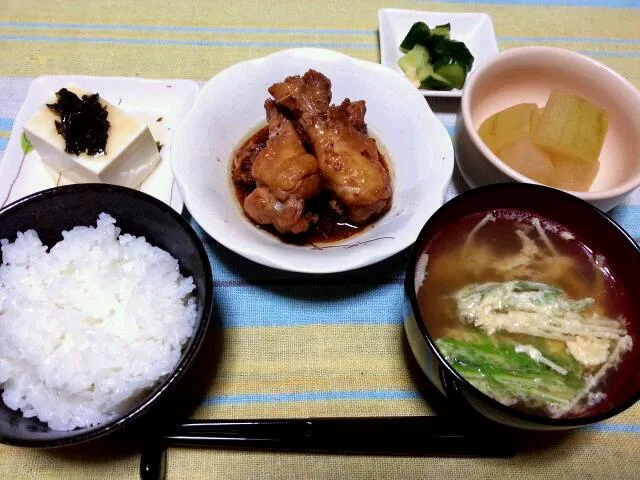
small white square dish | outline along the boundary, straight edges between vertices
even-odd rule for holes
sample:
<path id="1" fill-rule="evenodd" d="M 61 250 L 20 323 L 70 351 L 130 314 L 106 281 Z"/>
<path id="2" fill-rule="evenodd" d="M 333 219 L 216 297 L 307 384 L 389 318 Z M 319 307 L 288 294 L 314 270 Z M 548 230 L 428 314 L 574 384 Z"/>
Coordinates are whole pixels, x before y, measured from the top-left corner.
<path id="1" fill-rule="evenodd" d="M 42 162 L 36 150 L 31 147 L 27 148 L 23 138 L 24 124 L 37 113 L 58 90 L 72 85 L 86 91 L 99 93 L 100 97 L 123 110 L 141 123 L 148 125 L 155 141 L 161 144 L 159 164 L 136 188 L 161 200 L 178 212 L 182 211 L 183 201 L 174 180 L 169 158 L 173 133 L 181 120 L 191 109 L 199 90 L 198 84 L 188 80 L 157 80 L 117 77 L 66 76 L 43 76 L 34 80 L 30 87 L 26 98 L 15 120 L 11 137 L 0 163 L 0 207 L 35 192 L 60 185 L 73 183 L 62 174 L 51 169 Z"/>
<path id="2" fill-rule="evenodd" d="M 474 58 L 473 66 L 469 74 L 470 76 L 481 65 L 488 60 L 496 56 L 499 52 L 491 17 L 483 13 L 430 12 L 414 10 L 390 9 L 379 9 L 378 17 L 381 63 L 403 75 L 397 63 L 403 54 L 398 47 L 414 23 L 421 21 L 427 24 L 430 28 L 447 23 L 451 24 L 451 39 L 464 42 Z M 437 97 L 461 97 L 462 93 L 461 88 L 448 91 L 419 89 L 423 95 Z"/>

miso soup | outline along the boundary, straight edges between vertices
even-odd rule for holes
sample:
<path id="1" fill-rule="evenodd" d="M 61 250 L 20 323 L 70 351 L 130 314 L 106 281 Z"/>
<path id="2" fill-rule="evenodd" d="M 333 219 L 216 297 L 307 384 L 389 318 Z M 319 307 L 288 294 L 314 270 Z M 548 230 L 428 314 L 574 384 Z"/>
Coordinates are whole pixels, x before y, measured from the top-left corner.
<path id="1" fill-rule="evenodd" d="M 418 304 L 429 333 L 451 366 L 473 385 L 497 401 L 529 413 L 557 418 L 575 417 L 607 398 L 607 379 L 634 345 L 622 313 L 621 298 L 616 294 L 615 281 L 608 269 L 606 259 L 590 250 L 569 231 L 544 219 L 509 210 L 496 210 L 466 217 L 437 234 L 427 245 L 420 266 L 426 270 L 417 292 Z"/>

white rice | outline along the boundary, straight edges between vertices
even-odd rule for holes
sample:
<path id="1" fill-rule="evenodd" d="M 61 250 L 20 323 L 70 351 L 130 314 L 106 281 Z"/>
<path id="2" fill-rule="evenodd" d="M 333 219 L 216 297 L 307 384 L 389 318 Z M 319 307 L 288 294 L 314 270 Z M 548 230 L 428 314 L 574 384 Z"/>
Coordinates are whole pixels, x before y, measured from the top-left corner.
<path id="1" fill-rule="evenodd" d="M 24 417 L 36 416 L 55 430 L 66 430 L 104 423 L 118 416 L 139 395 L 173 370 L 181 355 L 181 348 L 193 333 L 196 317 L 193 280 L 180 275 L 177 260 L 168 253 L 147 243 L 145 238 L 121 234 L 112 217 L 102 212 L 98 218 L 97 227 L 76 227 L 62 235 L 64 239 L 47 251 L 34 230 L 18 233 L 16 241 L 1 240 L 3 261 L 0 270 L 0 387 L 5 388 L 2 397 L 8 408 L 22 410 Z"/>

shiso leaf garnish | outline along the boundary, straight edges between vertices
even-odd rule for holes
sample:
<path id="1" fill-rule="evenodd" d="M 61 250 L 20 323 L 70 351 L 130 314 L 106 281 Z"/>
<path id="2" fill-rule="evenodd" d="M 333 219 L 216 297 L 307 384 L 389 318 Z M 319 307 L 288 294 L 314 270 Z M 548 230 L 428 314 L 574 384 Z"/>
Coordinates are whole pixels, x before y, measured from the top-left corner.
<path id="1" fill-rule="evenodd" d="M 32 151 L 34 147 L 33 145 L 24 132 L 23 133 L 20 139 L 21 148 L 24 154 L 26 155 Z"/>

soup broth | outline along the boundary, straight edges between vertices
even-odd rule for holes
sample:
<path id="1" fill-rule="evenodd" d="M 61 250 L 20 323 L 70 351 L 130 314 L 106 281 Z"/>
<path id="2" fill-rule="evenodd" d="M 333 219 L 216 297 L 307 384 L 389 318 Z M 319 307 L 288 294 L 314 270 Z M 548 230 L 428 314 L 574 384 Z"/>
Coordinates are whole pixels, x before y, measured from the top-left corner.
<path id="1" fill-rule="evenodd" d="M 607 268 L 605 259 L 592 252 L 569 231 L 538 218 L 506 209 L 466 217 L 436 235 L 426 247 L 426 273 L 417 293 L 419 307 L 430 334 L 449 363 L 473 385 L 500 402 L 530 413 L 561 418 L 577 416 L 606 398 L 607 377 L 632 347 L 632 338 L 628 335 L 614 279 Z"/>

